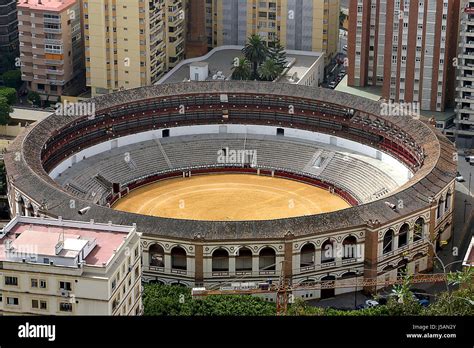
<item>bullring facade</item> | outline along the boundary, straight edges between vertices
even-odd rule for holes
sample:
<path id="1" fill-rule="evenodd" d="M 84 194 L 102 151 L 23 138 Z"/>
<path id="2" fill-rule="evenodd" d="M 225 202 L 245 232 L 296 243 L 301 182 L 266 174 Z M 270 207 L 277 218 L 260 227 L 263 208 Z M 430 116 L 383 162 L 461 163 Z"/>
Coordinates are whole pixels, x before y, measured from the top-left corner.
<path id="1" fill-rule="evenodd" d="M 338 280 L 353 277 L 392 279 L 406 269 L 412 273 L 432 269 L 433 250 L 428 240 L 438 243 L 451 237 L 455 168 L 454 146 L 428 122 L 401 116 L 382 116 L 379 103 L 333 91 L 301 86 L 251 82 L 203 82 L 154 86 L 119 92 L 93 99 L 97 114 L 68 117 L 54 114 L 28 129 L 15 140 L 5 157 L 11 214 L 58 217 L 118 224 L 136 224 L 142 238 L 144 280 L 188 285 L 212 285 L 234 281 L 276 281 L 281 274 L 295 284 L 325 280 Z M 326 189 L 347 201 L 353 207 L 339 211 L 273 220 L 245 221 L 199 221 L 154 217 L 112 210 L 113 203 L 134 189 L 155 181 L 172 177 L 229 172 L 281 177 L 300 181 Z M 220 163 L 210 156 L 229 144 L 258 150 L 258 163 Z M 307 297 L 332 296 L 334 290 L 307 291 L 300 295 Z M 354 290 L 349 288 L 337 288 L 336 293 Z M 339 250 L 356 250 L 349 254 Z M 337 251 L 328 256 L 327 250 Z"/>

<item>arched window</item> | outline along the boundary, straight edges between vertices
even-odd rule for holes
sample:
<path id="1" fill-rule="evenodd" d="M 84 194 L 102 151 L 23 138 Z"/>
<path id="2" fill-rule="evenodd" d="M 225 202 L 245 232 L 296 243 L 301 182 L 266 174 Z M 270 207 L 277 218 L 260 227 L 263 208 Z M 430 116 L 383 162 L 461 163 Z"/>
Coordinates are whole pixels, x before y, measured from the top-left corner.
<path id="1" fill-rule="evenodd" d="M 312 243 L 308 243 L 303 246 L 301 250 L 300 259 L 300 266 L 301 268 L 305 267 L 312 266 L 315 264 L 315 247 Z"/>
<path id="2" fill-rule="evenodd" d="M 271 248 L 269 247 L 265 247 L 260 251 L 259 258 L 259 270 L 264 271 L 274 271 L 276 268 L 276 255 L 275 251 Z"/>
<path id="3" fill-rule="evenodd" d="M 158 244 L 154 244 L 150 246 L 149 251 L 149 265 L 151 266 L 160 267 L 164 267 L 164 249 Z"/>
<path id="4" fill-rule="evenodd" d="M 341 279 L 346 279 L 353 278 L 357 276 L 356 272 L 351 271 L 349 272 L 344 273 L 341 277 Z"/>
<path id="5" fill-rule="evenodd" d="M 322 245 L 321 250 L 321 263 L 325 263 L 332 262 L 335 260 L 335 254 L 336 250 L 335 249 L 334 242 L 330 240 L 326 240 Z"/>
<path id="6" fill-rule="evenodd" d="M 391 252 L 393 249 L 393 243 L 394 233 L 392 229 L 389 229 L 385 234 L 383 240 L 383 254 L 385 254 Z"/>
<path id="7" fill-rule="evenodd" d="M 406 224 L 403 224 L 399 231 L 398 240 L 398 247 L 400 248 L 406 245 L 407 245 L 408 239 L 409 225 L 405 223 Z"/>
<path id="8" fill-rule="evenodd" d="M 356 237 L 352 236 L 347 236 L 343 241 L 343 259 L 348 259 L 357 258 L 357 241 Z"/>
<path id="9" fill-rule="evenodd" d="M 236 265 L 236 272 L 247 272 L 252 271 L 252 254 L 251 250 L 245 247 L 243 247 L 239 249 L 235 259 Z"/>
<path id="10" fill-rule="evenodd" d="M 449 210 L 451 206 L 452 195 L 449 191 L 446 197 L 444 208 L 445 213 L 446 212 L 449 211 Z"/>
<path id="11" fill-rule="evenodd" d="M 424 219 L 420 217 L 420 218 L 417 219 L 414 225 L 414 236 L 413 238 L 415 242 L 424 238 L 424 228 L 425 224 Z"/>
<path id="12" fill-rule="evenodd" d="M 186 251 L 181 247 L 175 246 L 171 251 L 171 261 L 172 265 L 171 265 L 173 269 L 184 270 L 188 269 L 187 268 L 187 260 Z"/>
<path id="13" fill-rule="evenodd" d="M 437 206 L 437 211 L 436 215 L 438 220 L 442 215 L 442 211 L 443 205 L 444 207 L 443 201 L 444 200 L 440 199 Z"/>
<path id="14" fill-rule="evenodd" d="M 228 272 L 229 270 L 229 256 L 228 252 L 224 249 L 218 249 L 213 252 L 212 257 L 212 272 Z"/>
<path id="15" fill-rule="evenodd" d="M 20 216 L 25 216 L 26 214 L 25 201 L 24 203 L 23 197 L 20 197 L 19 202 L 18 200 L 19 204 L 19 212 L 18 212 Z"/>

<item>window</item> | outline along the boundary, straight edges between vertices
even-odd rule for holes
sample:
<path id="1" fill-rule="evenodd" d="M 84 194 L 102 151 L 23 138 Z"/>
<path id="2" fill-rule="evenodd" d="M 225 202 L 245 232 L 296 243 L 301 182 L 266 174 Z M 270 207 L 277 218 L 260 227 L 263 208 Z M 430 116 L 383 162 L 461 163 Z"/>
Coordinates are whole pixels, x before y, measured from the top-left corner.
<path id="1" fill-rule="evenodd" d="M 11 297 L 7 297 L 7 304 L 10 305 L 19 305 L 19 299 L 17 298 Z"/>
<path id="2" fill-rule="evenodd" d="M 34 309 L 38 309 L 39 307 L 39 301 L 34 299 L 32 301 L 32 308 Z"/>
<path id="3" fill-rule="evenodd" d="M 72 312 L 72 305 L 71 303 L 67 303 L 61 302 L 59 305 L 59 310 L 63 312 Z"/>
<path id="4" fill-rule="evenodd" d="M 18 278 L 16 277 L 9 276 L 5 276 L 5 285 L 18 286 Z"/>
<path id="5" fill-rule="evenodd" d="M 64 290 L 71 291 L 72 287 L 71 288 L 71 283 L 69 282 L 60 281 L 60 285 L 59 286 L 60 290 Z"/>
<path id="6" fill-rule="evenodd" d="M 46 280 L 40 280 L 39 285 L 41 286 L 39 287 L 45 289 L 47 286 Z"/>
<path id="7" fill-rule="evenodd" d="M 47 302 L 45 301 L 40 301 L 40 309 L 42 310 L 46 310 L 47 308 Z"/>
<path id="8" fill-rule="evenodd" d="M 38 280 L 36 279 L 31 279 L 31 288 L 37 288 L 38 286 Z"/>

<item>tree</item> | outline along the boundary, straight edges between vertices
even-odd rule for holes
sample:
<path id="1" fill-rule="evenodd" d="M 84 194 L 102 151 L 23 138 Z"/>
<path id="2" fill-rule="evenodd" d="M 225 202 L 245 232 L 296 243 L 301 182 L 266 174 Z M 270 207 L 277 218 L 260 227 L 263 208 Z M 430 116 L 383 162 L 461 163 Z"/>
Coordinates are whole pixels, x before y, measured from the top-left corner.
<path id="1" fill-rule="evenodd" d="M 13 105 L 16 102 L 17 96 L 16 90 L 14 88 L 6 87 L 0 87 L 0 97 L 2 97 L 6 98 L 9 105 Z"/>
<path id="2" fill-rule="evenodd" d="M 250 63 L 246 58 L 237 58 L 235 62 L 237 63 L 233 65 L 232 79 L 235 80 L 249 80 L 251 77 L 252 73 Z"/>
<path id="3" fill-rule="evenodd" d="M 286 52 L 284 48 L 279 41 L 274 41 L 269 49 L 269 58 L 275 61 L 275 62 L 279 68 L 279 74 L 280 74 L 284 71 L 287 61 Z"/>
<path id="4" fill-rule="evenodd" d="M 189 288 L 177 286 L 170 286 L 155 284 L 146 284 L 144 287 L 143 297 L 144 315 L 173 315 L 196 316 L 252 316 L 275 315 L 276 311 L 274 303 L 267 302 L 257 297 L 251 296 L 227 295 L 218 295 L 210 296 L 199 299 L 193 299 Z"/>
<path id="5" fill-rule="evenodd" d="M 21 75 L 21 71 L 19 70 L 12 70 L 5 72 L 2 77 L 5 85 L 6 87 L 10 87 L 16 89 L 20 88 L 22 84 Z"/>
<path id="6" fill-rule="evenodd" d="M 252 78 L 257 79 L 258 75 L 257 71 L 260 64 L 261 64 L 267 59 L 268 55 L 268 49 L 265 43 L 259 35 L 255 34 L 248 38 L 248 41 L 242 51 L 246 59 L 253 64 L 253 74 Z"/>
<path id="7" fill-rule="evenodd" d="M 413 294 L 410 290 L 412 276 L 405 274 L 403 277 L 402 284 L 395 285 L 392 290 L 392 293 L 397 297 L 398 301 L 398 302 L 403 304 L 408 298 L 412 298 Z"/>
<path id="8" fill-rule="evenodd" d="M 267 59 L 264 63 L 259 66 L 258 72 L 260 79 L 266 81 L 274 81 L 280 74 L 280 68 L 275 61 L 271 59 Z"/>
<path id="9" fill-rule="evenodd" d="M 39 94 L 37 92 L 33 91 L 29 91 L 28 93 L 27 100 L 31 102 L 33 104 L 39 106 L 41 105 L 41 98 Z"/>
<path id="10" fill-rule="evenodd" d="M 5 97 L 0 97 L 0 125 L 7 125 L 10 118 L 10 113 L 13 112 L 11 105 L 10 105 Z"/>

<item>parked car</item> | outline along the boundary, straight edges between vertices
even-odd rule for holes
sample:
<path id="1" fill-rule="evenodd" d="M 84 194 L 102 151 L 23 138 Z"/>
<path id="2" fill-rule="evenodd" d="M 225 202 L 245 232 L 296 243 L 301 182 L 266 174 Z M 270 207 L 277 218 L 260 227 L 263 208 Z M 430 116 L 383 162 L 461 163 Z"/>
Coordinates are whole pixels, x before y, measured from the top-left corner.
<path id="1" fill-rule="evenodd" d="M 329 83 L 328 87 L 332 89 L 334 89 L 337 85 L 338 84 L 334 81 L 333 81 Z"/>
<path id="2" fill-rule="evenodd" d="M 371 307 L 376 307 L 380 304 L 379 303 L 378 301 L 369 299 L 365 301 L 366 307 L 370 308 Z"/>
<path id="3" fill-rule="evenodd" d="M 464 182 L 465 180 L 463 176 L 458 172 L 457 172 L 455 180 L 458 182 Z"/>
<path id="4" fill-rule="evenodd" d="M 347 51 L 348 47 L 347 45 L 344 45 L 343 48 L 344 51 Z"/>

